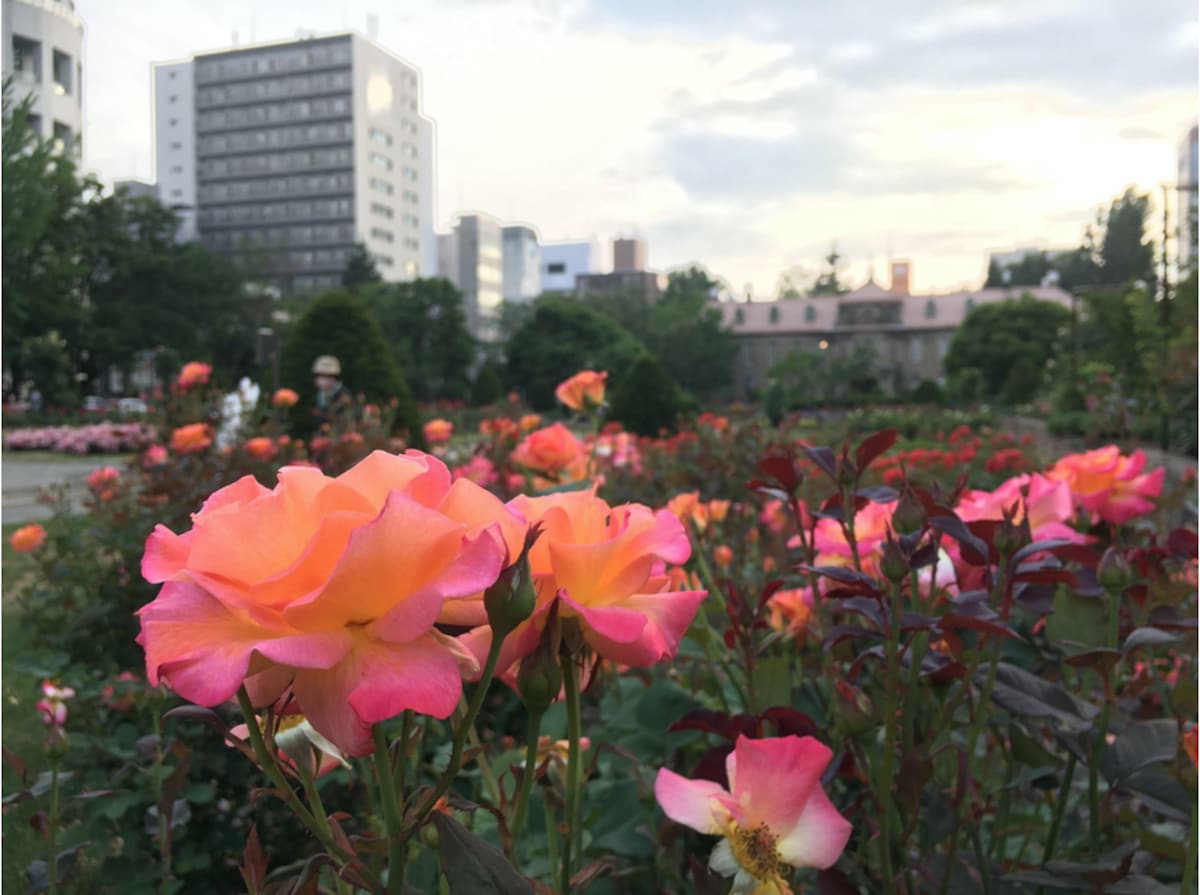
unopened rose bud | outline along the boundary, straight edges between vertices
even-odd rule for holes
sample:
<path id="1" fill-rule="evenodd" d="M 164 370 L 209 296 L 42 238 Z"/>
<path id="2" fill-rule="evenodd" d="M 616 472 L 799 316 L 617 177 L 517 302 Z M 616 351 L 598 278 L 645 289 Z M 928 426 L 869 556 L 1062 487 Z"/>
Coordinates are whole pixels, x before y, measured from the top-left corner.
<path id="1" fill-rule="evenodd" d="M 911 534 L 923 529 L 926 523 L 927 517 L 924 508 L 910 488 L 905 487 L 900 496 L 892 517 L 892 526 L 897 533 L 903 535 Z"/>
<path id="2" fill-rule="evenodd" d="M 557 654 L 546 647 L 549 645 L 544 642 L 522 662 L 517 675 L 517 689 L 530 715 L 542 715 L 558 696 L 562 686 L 562 674 Z"/>
<path id="3" fill-rule="evenodd" d="M 894 584 L 898 583 L 908 576 L 910 570 L 908 560 L 899 546 L 895 541 L 890 539 L 885 543 L 880 564 L 880 568 L 886 578 Z"/>
<path id="4" fill-rule="evenodd" d="M 1123 552 L 1114 547 L 1109 547 L 1103 555 L 1097 569 L 1097 578 L 1104 588 L 1111 592 L 1117 592 L 1123 590 L 1131 581 L 1131 568 Z"/>

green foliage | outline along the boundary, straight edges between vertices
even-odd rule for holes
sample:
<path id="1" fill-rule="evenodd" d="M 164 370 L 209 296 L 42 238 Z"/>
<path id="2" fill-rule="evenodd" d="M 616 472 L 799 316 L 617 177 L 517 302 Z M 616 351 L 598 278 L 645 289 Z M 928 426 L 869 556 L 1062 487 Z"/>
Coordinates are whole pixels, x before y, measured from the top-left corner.
<path id="1" fill-rule="evenodd" d="M 618 381 L 610 402 L 610 417 L 620 422 L 625 428 L 639 435 L 655 436 L 662 430 L 673 431 L 679 414 L 685 409 L 685 403 L 677 385 L 670 377 L 654 355 L 644 354 Z"/>
<path id="2" fill-rule="evenodd" d="M 526 319 L 507 342 L 508 380 L 525 392 L 526 398 L 535 409 L 543 411 L 555 408 L 554 390 L 560 382 L 582 369 L 605 370 L 611 381 L 618 381 L 645 350 L 641 344 L 607 315 L 577 300 L 552 296 L 543 296 L 534 302 Z"/>
<path id="3" fill-rule="evenodd" d="M 284 344 L 281 361 L 282 384 L 297 391 L 301 399 L 294 409 L 293 418 L 296 434 L 307 435 L 315 426 L 314 409 L 316 394 L 312 366 L 317 357 L 328 354 L 339 358 L 342 370 L 341 381 L 351 393 L 363 395 L 367 402 L 386 403 L 395 398 L 398 403 L 395 420 L 397 427 L 407 431 L 408 444 L 415 446 L 423 445 L 422 427 L 415 402 L 389 349 L 379 325 L 361 300 L 339 290 L 332 290 L 318 297 L 292 328 Z"/>
<path id="4" fill-rule="evenodd" d="M 475 355 L 475 343 L 469 331 L 461 293 L 447 280 L 438 278 L 381 285 L 362 290 L 363 299 L 374 315 L 414 395 L 421 401 L 465 398 L 468 390 L 468 372 Z"/>
<path id="5" fill-rule="evenodd" d="M 914 388 L 910 397 L 910 401 L 915 404 L 924 404 L 941 405 L 945 403 L 946 397 L 943 389 L 936 381 L 924 379 Z"/>
<path id="6" fill-rule="evenodd" d="M 1057 304 L 1024 296 L 1020 299 L 982 305 L 971 311 L 952 339 L 943 365 L 960 398 L 979 398 L 992 401 L 1005 397 L 1005 388 L 1014 369 L 1023 358 L 1029 361 L 1014 387 L 1015 393 L 1040 384 L 1048 359 L 1054 356 L 1059 342 L 1059 332 L 1069 324 L 1070 313 Z M 981 390 L 970 395 L 962 390 L 970 369 L 978 372 Z"/>
<path id="7" fill-rule="evenodd" d="M 495 364 L 489 361 L 481 366 L 471 386 L 470 399 L 471 406 L 482 407 L 498 402 L 504 395 L 504 389 L 500 374 Z"/>
<path id="8" fill-rule="evenodd" d="M 78 393 L 73 380 L 73 367 L 65 341 L 57 331 L 52 330 L 42 335 L 29 338 L 19 347 L 18 361 L 25 374 L 41 389 L 44 405 L 57 407 L 74 407 L 78 402 Z"/>
<path id="9" fill-rule="evenodd" d="M 808 294 L 812 296 L 835 296 L 848 291 L 839 277 L 843 266 L 842 262 L 843 257 L 837 250 L 836 243 L 831 248 L 830 254 L 825 257 L 826 268 L 816 279 Z"/>
<path id="10" fill-rule="evenodd" d="M 351 291 L 356 291 L 361 287 L 382 283 L 382 278 L 378 271 L 375 260 L 363 243 L 357 242 L 344 270 L 341 280 L 341 285 Z"/>
<path id="11" fill-rule="evenodd" d="M 874 353 L 869 346 L 861 345 L 846 355 L 834 350 L 813 353 L 795 350 L 769 370 L 768 378 L 781 384 L 785 397 L 785 405 L 788 409 L 851 406 L 878 399 L 880 390 Z"/>
<path id="12" fill-rule="evenodd" d="M 1129 188 L 1117 199 L 1113 201 L 1107 216 L 1104 234 L 1100 246 L 1100 265 L 1104 282 L 1115 285 L 1138 281 L 1150 283 L 1155 281 L 1154 266 L 1155 247 L 1145 234 L 1146 223 L 1149 210 L 1149 196 L 1144 194 L 1139 195 Z"/>

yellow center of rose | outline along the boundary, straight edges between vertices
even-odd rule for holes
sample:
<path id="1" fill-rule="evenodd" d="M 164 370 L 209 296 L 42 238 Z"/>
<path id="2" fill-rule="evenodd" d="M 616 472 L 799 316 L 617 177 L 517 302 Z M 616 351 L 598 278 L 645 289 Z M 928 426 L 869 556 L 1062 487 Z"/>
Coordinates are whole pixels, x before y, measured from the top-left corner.
<path id="1" fill-rule="evenodd" d="M 777 848 L 778 837 L 772 833 L 769 827 L 765 823 L 752 827 L 744 828 L 734 825 L 727 836 L 734 857 L 740 866 L 758 881 L 770 881 L 779 880 L 784 864 Z"/>

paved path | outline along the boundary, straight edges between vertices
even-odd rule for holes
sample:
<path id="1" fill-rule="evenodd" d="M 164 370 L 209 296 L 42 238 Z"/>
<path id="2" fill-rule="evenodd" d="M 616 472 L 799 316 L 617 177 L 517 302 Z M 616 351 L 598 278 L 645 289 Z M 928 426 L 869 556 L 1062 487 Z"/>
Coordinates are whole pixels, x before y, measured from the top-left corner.
<path id="1" fill-rule="evenodd" d="M 0 518 L 5 524 L 46 519 L 53 515 L 53 507 L 39 501 L 39 497 L 47 491 L 65 485 L 73 509 L 79 509 L 87 490 L 84 478 L 102 463 L 93 457 L 67 458 L 54 461 L 20 460 L 8 454 L 0 465 Z"/>

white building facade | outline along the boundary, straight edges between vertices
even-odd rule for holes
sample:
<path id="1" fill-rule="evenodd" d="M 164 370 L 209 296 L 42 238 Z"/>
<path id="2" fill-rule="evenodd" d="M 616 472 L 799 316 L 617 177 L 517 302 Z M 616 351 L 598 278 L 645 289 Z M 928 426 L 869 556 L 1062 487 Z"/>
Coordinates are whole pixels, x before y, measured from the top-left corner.
<path id="1" fill-rule="evenodd" d="M 604 272 L 604 253 L 600 244 L 594 241 L 543 243 L 541 250 L 541 292 L 574 292 L 576 288 L 576 277 L 582 274 Z"/>
<path id="2" fill-rule="evenodd" d="M 1178 203 L 1178 263 L 1182 271 L 1197 265 L 1197 237 L 1198 185 L 1200 181 L 1200 150 L 1198 146 L 1198 128 L 1194 124 L 1180 143 L 1178 154 L 1177 187 Z"/>
<path id="3" fill-rule="evenodd" d="M 503 295 L 503 260 L 502 227 L 496 219 L 484 214 L 464 214 L 459 217 L 452 231 L 438 236 L 439 275 L 451 281 L 463 295 L 464 309 L 470 331 L 479 341 L 492 342 L 499 338 L 499 319 Z"/>
<path id="4" fill-rule="evenodd" d="M 420 74 L 417 69 L 355 32 L 194 55 L 190 60 L 154 65 L 155 168 L 162 201 L 178 210 L 184 221 L 180 236 L 195 239 L 243 266 L 249 276 L 287 292 L 302 293 L 337 285 L 357 241 L 365 244 L 385 282 L 433 274 L 438 253 L 433 228 L 434 184 L 434 123 L 422 113 Z"/>
<path id="5" fill-rule="evenodd" d="M 84 34 L 83 24 L 70 0 L 3 0 L 1 25 L 3 37 L 0 64 L 4 76 L 13 78 L 14 100 L 20 101 L 32 95 L 31 123 L 40 137 L 59 140 L 64 148 L 83 154 L 82 58 Z"/>
<path id="6" fill-rule="evenodd" d="M 537 297 L 541 292 L 541 247 L 537 233 L 530 227 L 523 225 L 503 226 L 502 233 L 503 300 L 514 302 L 525 302 Z"/>

